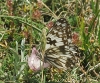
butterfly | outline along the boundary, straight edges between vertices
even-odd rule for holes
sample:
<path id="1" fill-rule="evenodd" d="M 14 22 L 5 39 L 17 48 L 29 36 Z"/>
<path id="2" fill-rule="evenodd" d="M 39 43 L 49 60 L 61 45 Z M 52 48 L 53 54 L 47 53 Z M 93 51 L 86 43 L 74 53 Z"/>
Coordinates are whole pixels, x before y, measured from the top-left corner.
<path id="1" fill-rule="evenodd" d="M 74 67 L 75 64 L 79 62 L 80 52 L 80 51 L 77 46 L 75 46 L 72 42 L 72 33 L 71 28 L 68 22 L 65 18 L 61 18 L 57 20 L 49 31 L 46 37 L 47 41 L 46 45 L 46 49 L 44 57 L 44 60 L 50 64 L 60 69 L 62 69 L 66 70 L 66 69 Z"/>

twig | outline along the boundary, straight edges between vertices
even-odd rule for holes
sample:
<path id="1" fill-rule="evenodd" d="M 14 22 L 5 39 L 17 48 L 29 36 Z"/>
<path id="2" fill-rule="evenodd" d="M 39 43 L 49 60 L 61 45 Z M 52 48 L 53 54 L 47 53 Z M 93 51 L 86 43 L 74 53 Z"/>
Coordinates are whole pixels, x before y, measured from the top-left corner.
<path id="1" fill-rule="evenodd" d="M 99 63 L 93 67 L 86 72 L 80 75 L 80 77 L 81 77 L 87 73 L 99 67 L 100 65 L 100 63 Z"/>
<path id="2" fill-rule="evenodd" d="M 50 8 L 41 1 L 42 5 L 46 7 L 53 15 L 57 20 L 59 18 L 55 15 L 56 14 L 52 12 Z"/>

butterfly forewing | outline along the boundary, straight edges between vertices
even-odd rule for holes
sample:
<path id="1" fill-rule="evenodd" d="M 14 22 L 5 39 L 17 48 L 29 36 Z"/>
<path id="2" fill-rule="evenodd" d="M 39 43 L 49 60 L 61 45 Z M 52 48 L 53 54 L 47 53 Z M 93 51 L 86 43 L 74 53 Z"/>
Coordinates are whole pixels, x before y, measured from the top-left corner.
<path id="1" fill-rule="evenodd" d="M 72 42 L 72 36 L 71 29 L 67 21 L 65 20 L 67 19 L 62 18 L 60 19 L 54 23 L 53 27 L 52 27 L 47 35 L 47 39 L 46 50 L 45 55 L 46 61 L 55 66 L 59 68 L 67 69 L 68 67 L 72 67 L 78 60 L 77 56 L 75 55 L 79 55 L 78 50 L 78 49 Z"/>
<path id="2" fill-rule="evenodd" d="M 70 43 L 70 39 L 72 38 L 71 35 L 71 30 L 67 21 L 65 20 L 67 19 L 62 18 L 60 19 L 57 21 L 55 23 L 49 32 L 47 36 L 47 43 L 46 47 L 47 49 L 52 47 L 57 46 L 67 45 L 68 43 L 68 39 Z M 67 33 L 67 34 L 66 35 L 66 33 Z"/>

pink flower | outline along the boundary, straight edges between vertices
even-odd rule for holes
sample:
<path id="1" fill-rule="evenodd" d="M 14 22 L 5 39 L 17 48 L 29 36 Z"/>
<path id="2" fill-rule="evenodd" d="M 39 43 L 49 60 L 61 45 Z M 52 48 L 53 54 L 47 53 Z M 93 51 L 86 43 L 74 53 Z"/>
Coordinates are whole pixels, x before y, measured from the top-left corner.
<path id="1" fill-rule="evenodd" d="M 40 19 L 41 15 L 40 9 L 39 11 L 38 9 L 34 11 L 33 14 L 33 18 L 36 19 Z"/>
<path id="2" fill-rule="evenodd" d="M 46 63 L 40 60 L 38 56 L 37 57 L 38 52 L 34 46 L 32 50 L 31 56 L 28 57 L 28 64 L 30 68 L 31 69 L 35 71 L 41 70 L 42 65 L 43 67 L 44 68 L 50 67 L 50 64 L 48 63 Z"/>
<path id="3" fill-rule="evenodd" d="M 74 44 L 78 44 L 79 42 L 79 34 L 74 32 L 72 36 L 72 40 Z"/>
<path id="4" fill-rule="evenodd" d="M 49 22 L 47 25 L 48 29 L 50 29 L 53 25 L 54 23 L 53 22 Z"/>

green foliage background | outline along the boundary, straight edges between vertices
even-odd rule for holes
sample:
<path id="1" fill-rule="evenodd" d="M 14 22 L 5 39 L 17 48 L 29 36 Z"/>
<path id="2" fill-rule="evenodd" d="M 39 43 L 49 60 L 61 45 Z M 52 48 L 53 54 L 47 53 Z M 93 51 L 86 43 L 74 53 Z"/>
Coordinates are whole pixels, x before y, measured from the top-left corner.
<path id="1" fill-rule="evenodd" d="M 100 81 L 100 1 L 98 0 L 44 0 L 40 1 L 34 0 L 0 0 L 0 83 L 71 83 L 75 82 L 76 83 L 99 83 Z M 71 26 L 73 32 L 77 33 L 79 35 L 79 39 L 76 44 L 79 48 L 83 50 L 84 57 L 81 59 L 83 67 L 72 69 L 72 71 L 61 71 L 61 72 L 55 68 L 47 69 L 42 70 L 38 72 L 34 72 L 29 69 L 27 62 L 27 58 L 30 54 L 32 45 L 36 45 L 38 49 L 44 46 L 43 42 L 42 40 L 41 42 L 43 29 L 47 29 L 45 30 L 48 31 L 48 25 L 51 21 L 55 21 L 59 18 L 63 17 L 66 18 Z M 88 29 L 86 33 L 86 28 L 88 28 Z M 76 70 L 78 69 L 78 73 Z"/>

